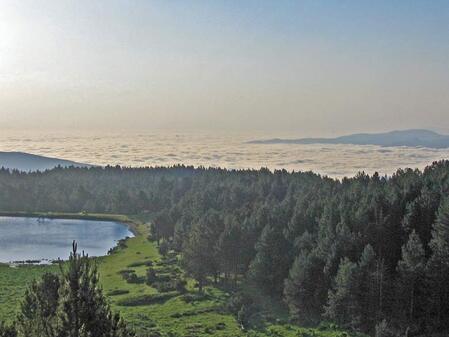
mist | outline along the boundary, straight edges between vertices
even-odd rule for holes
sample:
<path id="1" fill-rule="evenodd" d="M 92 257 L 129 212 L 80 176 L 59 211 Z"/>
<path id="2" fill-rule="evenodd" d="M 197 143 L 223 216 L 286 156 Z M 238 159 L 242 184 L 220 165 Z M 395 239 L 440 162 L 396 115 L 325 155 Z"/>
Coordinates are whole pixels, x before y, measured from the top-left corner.
<path id="1" fill-rule="evenodd" d="M 130 4 L 120 1 L 97 2 L 81 1 L 2 1 L 0 5 L 0 126 L 9 129 L 116 129 L 143 130 L 158 129 L 293 132 L 303 136 L 344 134 L 354 132 L 374 132 L 395 129 L 418 128 L 449 129 L 447 114 L 449 82 L 449 31 L 448 4 L 443 2 L 417 3 L 380 1 L 372 4 L 314 1 L 249 2 L 139 1 Z"/>

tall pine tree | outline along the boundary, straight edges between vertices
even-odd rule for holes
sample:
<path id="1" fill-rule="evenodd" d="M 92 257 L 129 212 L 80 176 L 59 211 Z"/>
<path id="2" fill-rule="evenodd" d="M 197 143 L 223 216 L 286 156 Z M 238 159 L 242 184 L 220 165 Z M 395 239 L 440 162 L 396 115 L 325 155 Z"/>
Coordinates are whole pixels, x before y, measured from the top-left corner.
<path id="1" fill-rule="evenodd" d="M 433 290 L 430 299 L 431 302 L 429 307 L 430 311 L 429 316 L 432 317 L 432 322 L 437 329 L 445 329 L 449 328 L 449 287 L 447 286 L 449 283 L 449 199 L 445 199 L 442 203 L 439 209 L 437 218 L 432 231 L 432 238 L 430 242 L 430 246 L 432 254 L 428 262 L 427 268 L 427 272 L 429 279 L 429 288 Z"/>
<path id="2" fill-rule="evenodd" d="M 402 258 L 398 265 L 398 271 L 399 275 L 398 288 L 399 303 L 401 303 L 400 308 L 398 312 L 403 315 L 402 319 L 404 324 L 409 328 L 414 325 L 419 329 L 419 324 L 424 316 L 424 309 L 426 305 L 424 297 L 425 266 L 426 262 L 424 249 L 420 239 L 417 233 L 414 230 L 410 235 L 408 241 L 402 248 Z"/>

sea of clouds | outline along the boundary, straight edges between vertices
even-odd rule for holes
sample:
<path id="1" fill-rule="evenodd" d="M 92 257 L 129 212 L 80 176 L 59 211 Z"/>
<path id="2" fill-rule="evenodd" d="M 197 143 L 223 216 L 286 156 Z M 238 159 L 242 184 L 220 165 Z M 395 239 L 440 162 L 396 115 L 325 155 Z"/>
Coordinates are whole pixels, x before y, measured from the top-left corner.
<path id="1" fill-rule="evenodd" d="M 177 164 L 211 167 L 223 167 L 233 169 L 259 168 L 264 167 L 271 169 L 285 169 L 291 171 L 310 171 L 338 178 L 352 176 L 361 171 L 371 174 L 375 172 L 390 175 L 400 168 L 423 168 L 436 160 L 449 159 L 449 149 L 440 149 L 346 145 L 256 144 L 246 144 L 247 141 L 261 138 L 260 134 L 211 133 L 199 132 L 179 132 L 173 131 L 108 133 L 96 132 L 41 132 L 7 131 L 0 133 L 0 151 L 18 151 L 98 165 L 117 165 L 138 167 L 143 166 L 165 166 Z"/>

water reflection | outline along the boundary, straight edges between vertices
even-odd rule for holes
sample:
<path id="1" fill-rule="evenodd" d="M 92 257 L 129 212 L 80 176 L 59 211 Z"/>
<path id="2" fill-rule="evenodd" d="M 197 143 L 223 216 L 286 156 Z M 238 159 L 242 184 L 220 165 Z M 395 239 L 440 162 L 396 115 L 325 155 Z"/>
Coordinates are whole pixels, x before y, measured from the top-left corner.
<path id="1" fill-rule="evenodd" d="M 77 240 L 79 251 L 83 250 L 91 256 L 101 256 L 106 254 L 109 249 L 115 246 L 117 240 L 133 235 L 128 228 L 122 224 L 115 222 L 97 221 L 89 220 L 45 219 L 18 217 L 0 217 L 0 262 L 6 262 L 32 260 L 54 260 L 60 258 L 64 259 L 68 258 L 71 247 L 72 241 Z"/>

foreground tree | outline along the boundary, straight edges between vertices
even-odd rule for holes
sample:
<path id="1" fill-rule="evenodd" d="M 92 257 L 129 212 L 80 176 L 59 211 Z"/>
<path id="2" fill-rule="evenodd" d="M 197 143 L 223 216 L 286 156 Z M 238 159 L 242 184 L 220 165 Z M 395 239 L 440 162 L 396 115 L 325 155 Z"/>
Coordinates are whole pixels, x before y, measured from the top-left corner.
<path id="1" fill-rule="evenodd" d="M 99 280 L 96 267 L 86 254 L 77 254 L 77 246 L 75 242 L 66 268 L 62 267 L 60 276 L 45 274 L 41 281 L 33 283 L 26 293 L 17 322 L 18 332 L 18 337 L 128 337 L 135 336 L 127 328 L 119 316 L 113 314 L 99 286 Z"/>
<path id="2" fill-rule="evenodd" d="M 18 317 L 16 325 L 20 336 L 41 337 L 52 337 L 57 335 L 56 329 L 57 323 L 57 314 L 59 297 L 60 281 L 59 276 L 49 273 L 45 273 L 40 281 L 34 281 L 26 292 L 21 307 L 21 311 Z"/>

